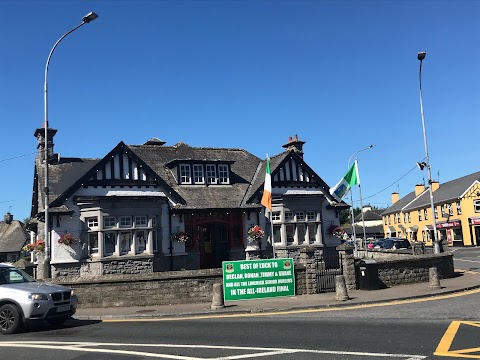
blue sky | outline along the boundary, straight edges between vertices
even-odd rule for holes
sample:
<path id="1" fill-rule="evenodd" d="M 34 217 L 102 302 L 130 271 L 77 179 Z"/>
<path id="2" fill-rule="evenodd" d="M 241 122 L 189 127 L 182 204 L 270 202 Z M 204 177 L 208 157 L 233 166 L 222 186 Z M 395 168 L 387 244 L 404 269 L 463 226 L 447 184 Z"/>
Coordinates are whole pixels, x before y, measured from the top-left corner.
<path id="1" fill-rule="evenodd" d="M 65 157 L 99 158 L 104 156 L 120 141 L 130 144 L 141 144 L 155 136 L 172 145 L 181 141 L 193 146 L 243 148 L 261 158 L 281 152 L 289 137 L 296 135 L 304 141 L 305 161 L 332 187 L 346 173 L 348 160 L 353 153 L 372 144 L 375 148 L 358 154 L 363 203 L 384 207 L 390 206 L 391 193 L 397 191 L 404 197 L 427 178 L 427 173 L 416 168 L 415 163 L 425 158 L 418 89 L 419 51 L 427 51 L 422 70 L 423 97 L 432 177 L 442 183 L 478 171 L 480 92 L 479 65 L 480 2 L 472 0 L 392 1 L 149 1 L 135 0 L 24 1 L 2 0 L 1 5 L 1 73 L 0 104 L 4 129 L 0 158 L 0 210 L 22 220 L 30 215 L 33 168 L 37 142 L 33 135 L 43 121 L 43 89 L 45 64 L 51 48 L 60 36 L 81 22 L 82 17 L 90 11 L 97 12 L 99 18 L 77 30 L 62 41 L 53 54 L 48 73 L 50 126 L 58 130 L 55 140 L 55 150 Z M 359 191 L 354 189 L 354 205 L 359 207 Z"/>

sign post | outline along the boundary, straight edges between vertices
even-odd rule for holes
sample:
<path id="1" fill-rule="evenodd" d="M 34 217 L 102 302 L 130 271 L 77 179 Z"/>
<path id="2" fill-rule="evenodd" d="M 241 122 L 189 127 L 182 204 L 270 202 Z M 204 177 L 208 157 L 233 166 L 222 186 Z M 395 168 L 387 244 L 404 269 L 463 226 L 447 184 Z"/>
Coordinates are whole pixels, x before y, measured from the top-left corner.
<path id="1" fill-rule="evenodd" d="M 261 260 L 227 261 L 222 263 L 223 272 L 224 300 L 229 301 L 246 300 L 277 297 L 284 296 L 295 296 L 295 279 L 293 259 L 289 258 L 280 259 L 276 258 L 275 259 Z"/>

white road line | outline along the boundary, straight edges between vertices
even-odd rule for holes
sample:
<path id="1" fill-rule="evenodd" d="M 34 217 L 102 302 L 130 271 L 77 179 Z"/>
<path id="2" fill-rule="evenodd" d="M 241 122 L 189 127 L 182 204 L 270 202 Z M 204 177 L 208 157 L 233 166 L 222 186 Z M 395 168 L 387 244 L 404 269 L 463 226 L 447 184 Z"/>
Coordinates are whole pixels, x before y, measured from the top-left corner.
<path id="1" fill-rule="evenodd" d="M 480 261 L 469 260 L 465 259 L 455 259 L 455 261 L 462 261 L 467 262 L 480 263 Z"/>
<path id="2" fill-rule="evenodd" d="M 175 344 L 145 344 L 105 343 L 83 342 L 65 342 L 31 341 L 27 342 L 17 341 L 12 342 L 0 342 L 0 347 L 39 348 L 57 350 L 67 350 L 81 352 L 87 352 L 108 353 L 126 355 L 132 355 L 156 358 L 164 358 L 182 360 L 230 360 L 268 356 L 280 355 L 290 353 L 305 353 L 360 356 L 379 357 L 402 358 L 406 360 L 421 360 L 426 358 L 426 356 L 418 355 L 381 353 L 338 351 L 298 349 L 276 348 L 254 347 L 227 346 Z M 163 354 L 125 350 L 105 349 L 97 348 L 101 346 L 111 346 L 122 347 L 129 346 L 163 348 L 192 348 L 233 350 L 256 351 L 262 351 L 257 353 L 210 358 L 204 357 L 200 358 L 194 357 L 169 354 Z"/>

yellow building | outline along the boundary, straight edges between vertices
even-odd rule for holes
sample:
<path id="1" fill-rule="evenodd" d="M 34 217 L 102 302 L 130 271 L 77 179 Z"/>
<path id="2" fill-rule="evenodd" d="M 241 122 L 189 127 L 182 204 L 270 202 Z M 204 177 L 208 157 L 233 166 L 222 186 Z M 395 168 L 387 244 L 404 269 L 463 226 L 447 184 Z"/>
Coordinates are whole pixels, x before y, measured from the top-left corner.
<path id="1" fill-rule="evenodd" d="M 435 219 L 437 235 L 444 245 L 455 246 L 480 246 L 480 171 L 442 184 L 432 181 L 432 185 L 435 214 Z M 434 234 L 432 212 L 429 188 L 422 185 L 416 185 L 415 190 L 401 199 L 398 193 L 392 193 L 392 206 L 385 210 L 382 214 L 385 237 L 402 237 L 407 238 L 411 241 L 423 241 L 427 246 L 432 244 Z"/>

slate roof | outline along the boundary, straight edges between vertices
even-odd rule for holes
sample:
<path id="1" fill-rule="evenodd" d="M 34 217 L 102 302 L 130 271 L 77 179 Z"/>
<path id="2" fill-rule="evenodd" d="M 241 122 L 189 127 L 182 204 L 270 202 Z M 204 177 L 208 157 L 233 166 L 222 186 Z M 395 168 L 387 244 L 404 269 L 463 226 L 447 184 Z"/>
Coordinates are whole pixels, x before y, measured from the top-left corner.
<path id="1" fill-rule="evenodd" d="M 9 224 L 4 221 L 0 222 L 0 253 L 20 252 L 22 248 L 28 240 L 29 238 L 23 223 L 17 220 L 14 220 Z"/>
<path id="2" fill-rule="evenodd" d="M 176 209 L 211 209 L 247 207 L 249 206 L 241 203 L 260 164 L 260 159 L 243 149 L 223 148 L 192 147 L 184 143 L 179 143 L 173 146 L 135 145 L 129 145 L 128 148 L 141 159 L 159 176 L 186 201 L 185 205 L 177 204 Z M 176 161 L 183 161 L 187 160 L 200 161 L 216 161 L 226 163 L 231 163 L 231 169 L 230 178 L 232 185 L 180 185 L 175 177 L 176 171 L 176 165 L 171 169 L 164 165 Z M 259 207 L 256 203 L 253 207 Z"/>
<path id="3" fill-rule="evenodd" d="M 476 181 L 480 181 L 480 172 L 476 172 L 450 181 L 440 185 L 438 189 L 433 192 L 434 201 L 436 205 L 455 201 L 460 198 L 467 189 Z M 415 192 L 410 193 L 382 213 L 382 215 L 386 215 L 403 211 L 412 211 L 424 208 L 430 206 L 430 197 L 429 190 L 428 188 L 417 197 L 415 197 Z"/>
<path id="4" fill-rule="evenodd" d="M 162 187 L 176 203 L 174 209 L 233 209 L 246 208 L 261 209 L 259 202 L 259 196 L 263 190 L 263 186 L 266 162 L 243 149 L 229 148 L 194 147 L 181 142 L 171 146 L 164 146 L 165 142 L 157 139 L 152 139 L 141 145 L 127 145 L 121 142 L 102 159 L 63 158 L 57 163 L 49 164 L 49 176 L 51 212 L 66 212 L 70 211 L 63 205 L 64 200 L 76 191 L 84 181 L 88 181 L 100 166 L 111 158 L 117 152 L 126 152 L 128 156 L 136 157 L 154 177 L 158 185 Z M 193 163 L 197 162 L 202 163 L 218 162 L 230 165 L 230 177 L 231 183 L 227 185 L 219 184 L 183 185 L 178 183 L 177 176 L 177 168 L 180 163 L 185 162 Z M 309 183 L 301 183 L 307 187 L 322 188 L 331 205 L 348 206 L 342 201 L 339 205 L 329 193 L 329 186 L 292 150 L 287 150 L 271 158 L 271 171 L 272 175 L 283 162 L 293 157 L 312 174 L 313 181 Z M 36 169 L 35 194 L 32 206 L 32 217 L 43 211 L 44 193 L 44 167 L 37 160 Z"/>
<path id="5" fill-rule="evenodd" d="M 380 214 L 384 211 L 382 210 L 377 210 L 371 209 L 373 210 L 365 210 L 363 214 L 364 221 L 375 221 L 382 220 L 382 215 Z M 362 215 L 361 213 L 357 215 L 354 220 L 355 222 L 359 222 L 362 221 Z"/>
<path id="6" fill-rule="evenodd" d="M 49 164 L 49 199 L 51 203 L 53 201 L 69 188 L 82 176 L 97 163 L 101 159 L 61 158 L 58 163 Z M 38 195 L 33 197 L 31 216 L 33 217 L 38 213 L 44 211 L 44 201 L 45 195 L 44 190 L 45 176 L 44 178 L 45 168 L 43 164 L 39 164 L 37 158 L 36 162 L 35 175 L 37 179 L 34 190 Z M 57 209 L 53 208 L 49 209 L 51 212 L 60 211 L 69 211 L 65 207 Z"/>

